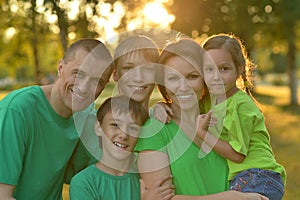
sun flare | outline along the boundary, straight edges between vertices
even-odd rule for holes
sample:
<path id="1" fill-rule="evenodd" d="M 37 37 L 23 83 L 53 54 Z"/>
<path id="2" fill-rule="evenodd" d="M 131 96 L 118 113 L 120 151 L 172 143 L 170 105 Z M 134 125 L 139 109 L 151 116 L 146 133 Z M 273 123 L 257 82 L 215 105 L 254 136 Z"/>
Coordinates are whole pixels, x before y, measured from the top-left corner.
<path id="1" fill-rule="evenodd" d="M 171 24 L 175 19 L 175 16 L 168 13 L 168 12 L 163 5 L 163 2 L 161 1 L 154 1 L 146 4 L 143 10 L 144 16 L 151 22 L 155 24 L 159 24 L 163 26 Z"/>

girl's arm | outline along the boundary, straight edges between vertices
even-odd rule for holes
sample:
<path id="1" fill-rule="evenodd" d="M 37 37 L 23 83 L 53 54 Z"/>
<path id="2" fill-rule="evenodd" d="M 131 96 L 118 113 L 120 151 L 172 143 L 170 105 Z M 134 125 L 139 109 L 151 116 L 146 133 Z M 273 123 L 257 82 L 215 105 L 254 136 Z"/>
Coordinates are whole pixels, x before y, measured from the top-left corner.
<path id="1" fill-rule="evenodd" d="M 239 163 L 243 161 L 245 157 L 246 156 L 242 154 L 235 151 L 228 142 L 222 140 L 216 137 L 208 131 L 208 127 L 210 122 L 212 112 L 211 111 L 204 115 L 199 115 L 198 118 L 197 134 L 205 143 L 211 147 L 219 154 L 225 158 L 230 160 L 236 163 Z"/>

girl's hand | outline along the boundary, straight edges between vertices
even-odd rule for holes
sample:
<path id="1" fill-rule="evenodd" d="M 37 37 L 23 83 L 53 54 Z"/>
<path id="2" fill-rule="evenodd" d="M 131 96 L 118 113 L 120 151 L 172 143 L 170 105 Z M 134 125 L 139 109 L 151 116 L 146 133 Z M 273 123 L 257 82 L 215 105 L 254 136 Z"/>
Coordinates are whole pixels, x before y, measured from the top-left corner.
<path id="1" fill-rule="evenodd" d="M 162 184 L 166 181 L 173 178 L 170 176 L 167 176 L 163 177 L 159 180 L 158 180 L 156 184 L 155 183 L 151 189 L 147 189 L 143 181 L 141 180 L 140 179 L 141 193 L 141 200 L 170 200 L 174 195 L 175 197 L 175 189 L 173 185 L 171 184 Z"/>
<path id="2" fill-rule="evenodd" d="M 171 117 L 169 117 L 173 115 L 173 111 L 172 110 L 166 103 L 162 102 L 157 102 L 154 107 L 153 112 L 153 117 L 163 123 L 169 123 L 171 119 Z"/>
<path id="3" fill-rule="evenodd" d="M 206 114 L 198 115 L 197 123 L 197 127 L 196 130 L 199 137 L 200 137 L 203 141 L 205 137 L 209 127 L 212 127 L 216 125 L 217 121 L 218 120 L 214 117 L 212 117 L 212 111 L 210 111 Z"/>

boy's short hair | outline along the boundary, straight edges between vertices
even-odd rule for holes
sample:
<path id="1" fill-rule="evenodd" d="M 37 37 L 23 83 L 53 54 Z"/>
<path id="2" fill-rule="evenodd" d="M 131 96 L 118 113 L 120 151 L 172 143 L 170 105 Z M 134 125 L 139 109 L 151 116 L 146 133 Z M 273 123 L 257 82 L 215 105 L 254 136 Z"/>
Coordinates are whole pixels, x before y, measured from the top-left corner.
<path id="1" fill-rule="evenodd" d="M 118 113 L 130 113 L 133 118 L 137 123 L 137 124 L 141 126 L 148 120 L 149 116 L 148 112 L 143 106 L 141 103 L 137 102 L 130 98 L 126 96 L 118 96 L 114 97 L 111 97 L 105 100 L 101 106 L 99 108 L 97 112 L 97 119 L 100 125 L 102 124 L 104 116 L 109 112 L 115 111 Z"/>

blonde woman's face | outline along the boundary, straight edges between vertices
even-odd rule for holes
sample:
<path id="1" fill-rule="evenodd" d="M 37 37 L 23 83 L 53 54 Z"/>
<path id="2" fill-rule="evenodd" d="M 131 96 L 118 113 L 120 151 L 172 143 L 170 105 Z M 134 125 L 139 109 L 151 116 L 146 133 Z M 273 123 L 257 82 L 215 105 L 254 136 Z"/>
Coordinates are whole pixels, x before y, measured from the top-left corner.
<path id="1" fill-rule="evenodd" d="M 179 56 L 175 56 L 168 59 L 165 63 L 166 67 L 165 68 L 165 73 L 164 77 L 166 90 L 169 96 L 172 100 L 173 104 L 177 104 L 183 110 L 188 109 L 192 109 L 196 106 L 198 106 L 198 102 L 200 99 L 203 92 L 204 86 L 204 82 L 202 77 L 199 71 L 191 64 Z"/>

